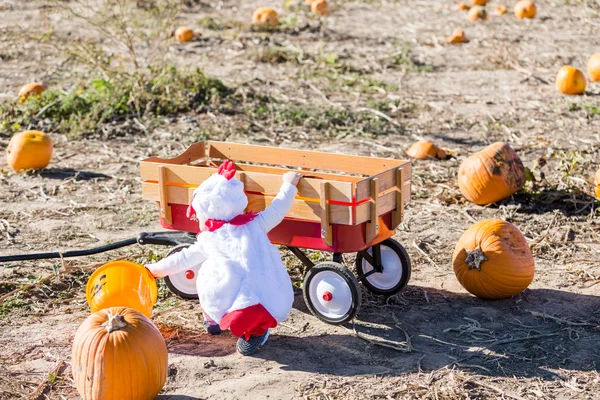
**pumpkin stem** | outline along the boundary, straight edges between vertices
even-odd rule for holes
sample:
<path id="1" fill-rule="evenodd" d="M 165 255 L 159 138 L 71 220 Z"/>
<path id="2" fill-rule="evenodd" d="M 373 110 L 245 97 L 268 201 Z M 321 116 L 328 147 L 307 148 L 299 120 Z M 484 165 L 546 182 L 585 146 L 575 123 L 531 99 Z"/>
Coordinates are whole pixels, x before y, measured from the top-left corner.
<path id="1" fill-rule="evenodd" d="M 481 248 L 479 244 L 478 247 L 471 251 L 466 250 L 467 256 L 465 260 L 468 266 L 468 270 L 475 269 L 481 272 L 481 266 L 483 262 L 488 260 Z"/>
<path id="2" fill-rule="evenodd" d="M 119 314 L 114 316 L 110 311 L 111 310 L 106 310 L 107 315 L 109 320 L 101 325 L 106 328 L 107 332 L 110 333 L 114 331 L 122 329 L 128 325 L 123 316 Z"/>

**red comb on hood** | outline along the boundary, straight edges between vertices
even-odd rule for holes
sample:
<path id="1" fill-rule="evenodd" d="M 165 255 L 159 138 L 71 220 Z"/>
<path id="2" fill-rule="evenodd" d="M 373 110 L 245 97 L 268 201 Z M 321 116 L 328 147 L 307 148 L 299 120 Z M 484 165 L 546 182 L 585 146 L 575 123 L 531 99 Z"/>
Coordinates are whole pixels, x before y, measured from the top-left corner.
<path id="1" fill-rule="evenodd" d="M 236 171 L 235 167 L 234 162 L 233 162 L 229 160 L 225 160 L 219 167 L 218 170 L 218 174 L 224 176 L 227 180 L 231 180 L 235 175 Z"/>

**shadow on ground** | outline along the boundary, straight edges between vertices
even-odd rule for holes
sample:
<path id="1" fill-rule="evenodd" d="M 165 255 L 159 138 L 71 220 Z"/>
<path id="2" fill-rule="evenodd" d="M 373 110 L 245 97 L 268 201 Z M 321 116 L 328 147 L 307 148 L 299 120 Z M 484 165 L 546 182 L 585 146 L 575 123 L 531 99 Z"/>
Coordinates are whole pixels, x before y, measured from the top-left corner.
<path id="1" fill-rule="evenodd" d="M 107 179 L 111 179 L 112 177 L 104 174 L 86 171 L 77 170 L 69 168 L 50 168 L 39 171 L 39 175 L 42 177 L 52 179 L 62 180 L 71 179 L 79 181 L 86 181 L 96 179 L 104 180 Z"/>
<path id="2" fill-rule="evenodd" d="M 412 286 L 400 295 L 386 300 L 365 294 L 364 305 L 355 323 L 345 326 L 348 333 L 302 337 L 273 335 L 268 344 L 256 357 L 273 360 L 283 365 L 281 369 L 346 376 L 370 374 L 395 375 L 419 371 L 428 372 L 445 367 L 462 369 L 490 376 L 517 376 L 556 379 L 559 370 L 597 371 L 600 358 L 600 297 L 546 289 L 529 290 L 514 298 L 496 301 L 484 301 L 471 296 L 444 291 Z M 409 336 L 413 350 L 409 352 L 396 351 L 393 346 L 402 347 L 407 343 L 405 333 Z M 354 330 L 362 337 L 357 337 Z"/>

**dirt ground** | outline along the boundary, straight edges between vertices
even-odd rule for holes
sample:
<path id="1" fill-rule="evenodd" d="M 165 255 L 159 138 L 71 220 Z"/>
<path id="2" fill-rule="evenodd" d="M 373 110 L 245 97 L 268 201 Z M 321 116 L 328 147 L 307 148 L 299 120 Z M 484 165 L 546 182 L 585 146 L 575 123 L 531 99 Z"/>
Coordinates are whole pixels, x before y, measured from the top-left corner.
<path id="1" fill-rule="evenodd" d="M 600 84 L 589 84 L 585 96 L 560 96 L 553 84 L 556 71 L 567 63 L 584 70 L 589 55 L 600 50 L 600 4 L 592 0 L 538 1 L 536 19 L 520 21 L 511 14 L 512 2 L 494 0 L 491 5 L 505 4 L 510 11 L 501 17 L 491 12 L 487 22 L 468 23 L 464 12 L 454 10 L 452 1 L 332 1 L 330 15 L 320 21 L 310 17 L 299 0 L 290 11 L 282 0 L 189 2 L 178 17 L 178 24 L 191 26 L 201 37 L 184 45 L 173 43 L 168 54 L 169 63 L 180 68 L 202 67 L 206 74 L 220 79 L 240 97 L 267 95 L 272 99 L 267 112 L 245 112 L 236 104 L 170 116 L 148 131 L 132 120 L 106 125 L 100 134 L 78 139 L 52 131 L 56 151 L 50 167 L 38 173 L 18 174 L 10 171 L 3 157 L 0 161 L 0 255 L 85 248 L 136 236 L 139 231 L 160 231 L 156 206 L 142 199 L 137 161 L 150 156 L 173 156 L 201 138 L 404 159 L 403 149 L 422 137 L 453 150 L 455 159 L 413 162 L 413 198 L 395 238 L 406 247 L 412 262 L 412 279 L 404 292 L 387 299 L 363 291 L 363 305 L 354 323 L 343 326 L 326 325 L 308 312 L 299 289 L 290 319 L 275 329 L 268 345 L 254 357 L 243 358 L 235 352 L 235 337 L 211 337 L 202 332 L 198 303 L 179 299 L 162 284 L 153 319 L 161 327 L 169 347 L 169 379 L 159 399 L 360 399 L 411 398 L 434 399 L 594 399 L 600 391 L 600 284 L 600 203 L 591 196 L 593 172 L 600 166 Z M 69 355 L 75 330 L 89 313 L 84 294 L 86 279 L 98 263 L 121 258 L 144 262 L 168 249 L 134 246 L 104 254 L 62 262 L 50 260 L 0 264 L 0 399 L 78 399 L 71 376 Z M 59 45 L 90 36 L 85 23 L 69 20 L 44 1 L 0 0 L 0 101 L 12 101 L 22 83 L 38 79 L 63 88 L 86 78 L 85 68 L 66 63 L 67 55 L 57 46 L 35 42 L 27 33 L 45 31 L 52 25 Z M 502 218 L 517 225 L 529 242 L 536 264 L 535 280 L 523 294 L 501 301 L 485 301 L 469 295 L 456 281 L 450 261 L 456 241 L 472 223 L 487 218 Z M 482 207 L 467 202 L 458 191 L 456 176 L 461 159 L 495 141 L 508 141 L 535 176 L 523 191 L 497 205 Z M 268 33 L 252 31 L 247 24 L 254 8 L 268 4 L 287 18 L 296 15 L 286 30 Z M 302 265 L 289 252 L 281 251 L 294 282 L 301 282 Z M 449 46 L 444 39 L 457 27 L 463 27 L 471 42 Z M 0 131 L 0 150 L 7 145 L 10 133 Z M 354 254 L 344 255 L 347 266 L 353 266 Z M 24 284 L 32 287 L 4 297 Z"/>

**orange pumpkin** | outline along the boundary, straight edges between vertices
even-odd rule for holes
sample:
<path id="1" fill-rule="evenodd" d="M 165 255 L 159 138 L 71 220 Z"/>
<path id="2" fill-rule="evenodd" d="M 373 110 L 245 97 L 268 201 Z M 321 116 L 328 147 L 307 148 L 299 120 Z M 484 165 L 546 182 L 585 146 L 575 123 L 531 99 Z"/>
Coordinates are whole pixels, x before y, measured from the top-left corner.
<path id="1" fill-rule="evenodd" d="M 321 16 L 327 15 L 329 11 L 328 6 L 326 0 L 316 0 L 311 3 L 311 10 L 313 14 Z"/>
<path id="2" fill-rule="evenodd" d="M 150 400 L 155 398 L 165 384 L 168 370 L 168 354 L 165 342 L 161 334 L 154 324 L 147 317 L 132 309 L 121 307 L 114 307 L 99 311 L 90 315 L 77 330 L 73 343 L 72 354 L 72 364 L 73 378 L 77 389 L 83 400 Z"/>
<path id="3" fill-rule="evenodd" d="M 506 7 L 502 6 L 498 6 L 493 10 L 497 13 L 495 14 L 501 15 L 505 14 L 507 11 Z"/>
<path id="4" fill-rule="evenodd" d="M 462 11 L 469 10 L 470 8 L 470 6 L 464 3 L 460 2 L 461 3 L 458 3 L 453 7 L 457 10 Z"/>
<path id="5" fill-rule="evenodd" d="M 584 92 L 586 87 L 586 80 L 584 74 L 579 70 L 571 66 L 563 66 L 559 71 L 556 77 L 555 84 L 558 90 L 562 93 L 571 95 L 580 94 Z"/>
<path id="6" fill-rule="evenodd" d="M 487 18 L 487 12 L 484 7 L 478 6 L 473 6 L 469 11 L 467 15 L 467 17 L 469 21 L 474 22 L 479 19 L 484 20 L 488 19 Z"/>
<path id="7" fill-rule="evenodd" d="M 38 96 L 42 94 L 46 90 L 46 86 L 40 82 L 33 82 L 25 85 L 19 90 L 18 95 L 19 99 L 19 103 L 23 104 L 29 96 L 33 95 Z"/>
<path id="8" fill-rule="evenodd" d="M 510 223 L 496 219 L 482 221 L 473 225 L 462 235 L 457 244 L 452 258 L 453 268 L 456 276 L 461 285 L 469 292 L 481 298 L 494 299 L 510 297 L 526 289 L 532 281 L 535 273 L 535 263 L 527 242 L 517 227 Z"/>
<path id="9" fill-rule="evenodd" d="M 594 184 L 595 182 L 595 193 L 596 197 L 600 198 L 600 169 L 598 169 L 595 175 Z"/>
<path id="10" fill-rule="evenodd" d="M 44 132 L 38 131 L 26 131 L 15 134 L 10 140 L 6 150 L 7 162 L 15 171 L 19 171 L 31 169 L 43 169 L 49 164 L 53 150 L 53 144 L 50 138 Z"/>
<path id="11" fill-rule="evenodd" d="M 450 43 L 452 44 L 463 43 L 467 42 L 466 36 L 463 30 L 461 29 L 456 29 L 451 36 L 447 37 L 446 40 Z M 444 158 L 446 157 L 441 157 Z"/>
<path id="12" fill-rule="evenodd" d="M 521 0 L 516 3 L 514 10 L 515 15 L 519 18 L 523 19 L 524 18 L 534 18 L 536 14 L 536 7 L 534 3 L 530 0 Z"/>
<path id="13" fill-rule="evenodd" d="M 193 31 L 190 28 L 186 27 L 180 27 L 176 30 L 175 35 L 176 39 L 181 42 L 185 42 L 189 41 L 193 39 L 195 35 Z"/>
<path id="14" fill-rule="evenodd" d="M 445 151 L 437 146 L 433 143 L 429 141 L 420 141 L 413 144 L 410 148 L 406 150 L 406 154 L 413 158 L 422 159 L 433 158 L 444 159 L 448 156 Z"/>
<path id="15" fill-rule="evenodd" d="M 475 6 L 485 6 L 487 4 L 487 0 L 471 0 L 472 5 Z"/>
<path id="16" fill-rule="evenodd" d="M 588 74 L 591 81 L 600 81 L 600 53 L 596 53 L 591 56 L 588 61 L 587 66 Z"/>
<path id="17" fill-rule="evenodd" d="M 278 15 L 276 11 L 270 8 L 264 7 L 256 9 L 253 15 L 252 20 L 252 24 L 258 26 L 275 26 L 279 25 Z"/>
<path id="18" fill-rule="evenodd" d="M 470 201 L 480 205 L 488 204 L 502 200 L 510 196 L 522 188 L 525 182 L 525 172 L 524 167 L 518 155 L 509 145 L 501 142 L 496 142 L 464 160 L 460 166 L 458 174 L 458 183 L 461 193 Z"/>

